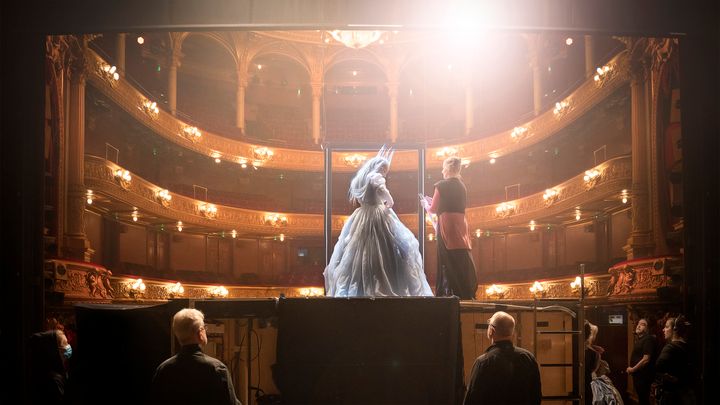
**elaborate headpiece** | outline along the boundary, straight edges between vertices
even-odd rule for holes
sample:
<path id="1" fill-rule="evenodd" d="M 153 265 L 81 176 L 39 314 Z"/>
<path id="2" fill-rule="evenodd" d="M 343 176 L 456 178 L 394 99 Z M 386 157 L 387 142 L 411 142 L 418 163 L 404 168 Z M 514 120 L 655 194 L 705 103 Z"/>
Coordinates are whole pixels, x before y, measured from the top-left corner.
<path id="1" fill-rule="evenodd" d="M 348 195 L 350 201 L 360 200 L 364 197 L 370 177 L 371 173 L 377 173 L 379 168 L 385 166 L 389 169 L 392 158 L 394 152 L 391 147 L 389 148 L 384 144 L 376 156 L 367 160 L 361 168 L 360 168 L 351 182 Z"/>
<path id="2" fill-rule="evenodd" d="M 391 163 L 394 152 L 394 150 L 392 150 L 392 146 L 388 147 L 384 144 L 378 152 L 377 157 L 381 157 L 385 159 L 388 163 L 388 169 L 389 169 L 390 162 Z"/>

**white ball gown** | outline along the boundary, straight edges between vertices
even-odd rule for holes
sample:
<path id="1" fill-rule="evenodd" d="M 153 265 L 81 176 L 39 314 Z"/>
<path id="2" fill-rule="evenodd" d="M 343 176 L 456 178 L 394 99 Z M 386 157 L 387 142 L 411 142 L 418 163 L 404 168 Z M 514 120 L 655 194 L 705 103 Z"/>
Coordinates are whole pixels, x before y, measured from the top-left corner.
<path id="1" fill-rule="evenodd" d="M 423 261 L 419 251 L 419 244 L 413 233 L 401 223 L 398 217 L 392 209 L 393 200 L 385 185 L 385 177 L 378 171 L 387 170 L 390 162 L 380 157 L 376 157 L 367 162 L 351 182 L 350 196 L 360 204 L 344 225 L 330 260 L 324 272 L 326 295 L 333 297 L 356 297 L 369 296 L 376 297 L 399 296 L 433 296 L 432 291 L 427 281 L 423 268 Z"/>

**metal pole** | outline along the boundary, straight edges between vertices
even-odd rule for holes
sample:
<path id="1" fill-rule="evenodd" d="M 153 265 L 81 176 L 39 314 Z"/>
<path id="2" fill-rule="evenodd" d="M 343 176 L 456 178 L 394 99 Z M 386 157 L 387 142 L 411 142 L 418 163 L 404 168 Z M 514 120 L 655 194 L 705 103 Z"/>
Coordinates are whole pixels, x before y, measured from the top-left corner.
<path id="1" fill-rule="evenodd" d="M 329 263 L 332 252 L 332 240 L 331 242 L 332 234 L 332 180 L 331 176 L 332 164 L 332 148 L 328 145 L 324 145 L 324 170 L 325 194 L 324 227 L 325 259 L 326 267 Z"/>
<path id="2" fill-rule="evenodd" d="M 585 342 L 586 340 L 584 324 L 585 320 L 585 306 L 584 302 L 585 288 L 584 282 L 585 264 L 579 264 L 580 276 L 580 282 L 579 303 L 577 320 L 579 329 L 578 354 L 578 362 L 579 366 L 578 371 L 578 391 L 580 398 L 580 403 L 582 404 L 587 394 L 585 391 L 585 369 L 586 365 L 585 362 Z"/>
<path id="3" fill-rule="evenodd" d="M 418 148 L 418 194 L 425 196 L 425 184 L 424 180 L 425 176 L 425 148 Z M 418 201 L 419 209 L 418 215 L 419 227 L 418 232 L 419 248 L 421 256 L 424 258 L 425 238 L 425 211 Z"/>

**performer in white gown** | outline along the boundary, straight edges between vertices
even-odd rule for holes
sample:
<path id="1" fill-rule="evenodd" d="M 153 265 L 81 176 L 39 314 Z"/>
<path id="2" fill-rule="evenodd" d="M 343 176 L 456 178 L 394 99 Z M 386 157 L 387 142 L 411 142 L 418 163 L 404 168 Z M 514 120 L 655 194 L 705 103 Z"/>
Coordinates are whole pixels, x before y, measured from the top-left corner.
<path id="1" fill-rule="evenodd" d="M 349 193 L 349 199 L 360 204 L 344 225 L 329 263 L 324 271 L 326 295 L 336 297 L 379 296 L 433 296 L 423 269 L 423 261 L 419 251 L 419 244 L 412 232 L 403 225 L 392 209 L 393 199 L 385 184 L 385 176 L 389 169 L 392 153 L 383 147 L 377 156 L 367 161 L 359 170 L 351 182 Z"/>

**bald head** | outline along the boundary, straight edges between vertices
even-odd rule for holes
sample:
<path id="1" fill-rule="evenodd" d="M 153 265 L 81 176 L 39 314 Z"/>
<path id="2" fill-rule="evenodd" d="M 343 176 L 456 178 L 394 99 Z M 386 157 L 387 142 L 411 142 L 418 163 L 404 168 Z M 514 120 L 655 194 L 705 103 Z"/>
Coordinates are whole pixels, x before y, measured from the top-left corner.
<path id="1" fill-rule="evenodd" d="M 494 341 L 507 340 L 511 339 L 514 332 L 515 322 L 514 318 L 506 312 L 498 311 L 489 319 L 488 337 Z"/>

